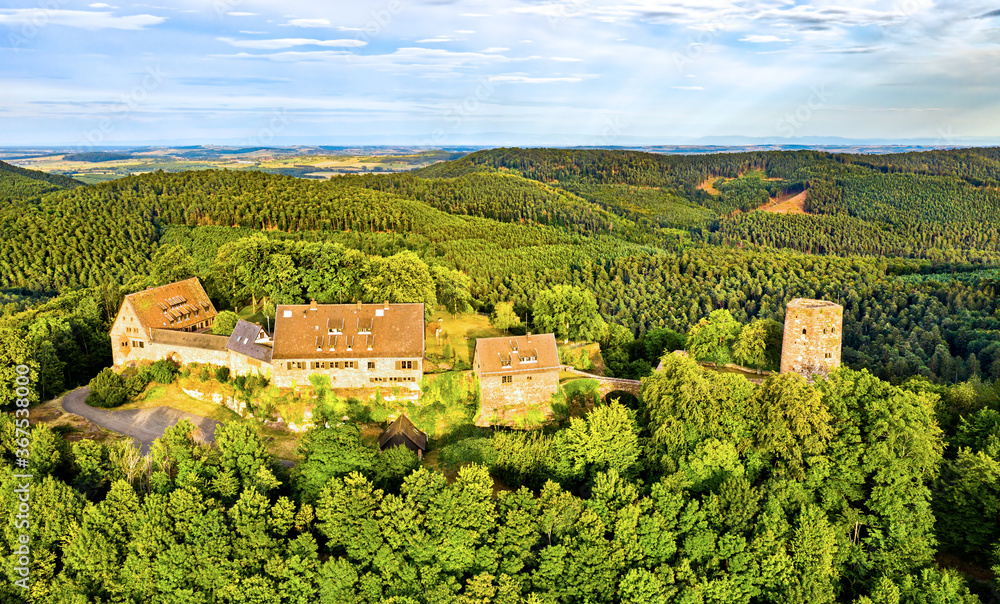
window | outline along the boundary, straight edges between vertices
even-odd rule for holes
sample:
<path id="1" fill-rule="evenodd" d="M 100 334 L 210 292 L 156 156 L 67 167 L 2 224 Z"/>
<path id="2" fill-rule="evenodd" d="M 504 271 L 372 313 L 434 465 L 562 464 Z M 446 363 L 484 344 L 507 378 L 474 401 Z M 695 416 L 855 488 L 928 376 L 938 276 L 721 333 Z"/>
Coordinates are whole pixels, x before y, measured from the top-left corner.
<path id="1" fill-rule="evenodd" d="M 327 363 L 322 361 L 312 362 L 312 368 L 315 369 L 326 369 L 326 367 Z"/>
<path id="2" fill-rule="evenodd" d="M 283 315 L 284 318 L 290 318 L 292 315 L 292 311 L 290 310 L 284 310 Z"/>
<path id="3" fill-rule="evenodd" d="M 343 362 L 345 370 L 346 369 L 357 369 L 357 361 L 345 361 Z"/>
<path id="4" fill-rule="evenodd" d="M 530 381 L 532 380 L 532 376 L 526 376 L 526 381 Z"/>
<path id="5" fill-rule="evenodd" d="M 296 369 L 300 370 L 305 369 L 305 362 L 299 361 L 289 361 L 286 365 L 287 369 L 290 370 Z"/>
<path id="6" fill-rule="evenodd" d="M 828 352 L 825 355 L 826 358 L 828 359 L 832 358 L 832 354 Z"/>
<path id="7" fill-rule="evenodd" d="M 836 328 L 834 327 L 832 328 L 831 329 L 831 333 L 836 333 Z"/>
<path id="8" fill-rule="evenodd" d="M 128 341 L 125 341 L 121 342 L 121 344 L 122 347 L 127 347 L 129 346 L 129 342 Z"/>
<path id="9" fill-rule="evenodd" d="M 373 361 L 368 361 L 367 363 L 367 367 L 370 371 L 371 370 L 375 369 L 375 362 Z"/>
<path id="10" fill-rule="evenodd" d="M 807 332 L 806 328 L 803 328 L 802 330 L 802 334 L 805 335 L 807 334 Z"/>
<path id="11" fill-rule="evenodd" d="M 506 375 L 508 376 L 502 376 L 502 384 L 508 384 L 512 383 L 512 376 Z"/>
<path id="12" fill-rule="evenodd" d="M 406 360 L 402 361 L 396 361 L 396 369 L 398 370 L 402 369 L 403 370 L 414 369 L 413 365 L 414 361 L 410 360 Z"/>

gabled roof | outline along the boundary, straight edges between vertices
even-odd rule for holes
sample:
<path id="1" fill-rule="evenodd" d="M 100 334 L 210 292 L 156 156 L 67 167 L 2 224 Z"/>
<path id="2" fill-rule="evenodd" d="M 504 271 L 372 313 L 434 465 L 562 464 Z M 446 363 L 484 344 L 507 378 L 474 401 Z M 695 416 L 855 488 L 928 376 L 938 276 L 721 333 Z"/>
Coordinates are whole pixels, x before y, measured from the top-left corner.
<path id="1" fill-rule="evenodd" d="M 221 351 L 226 349 L 227 337 L 202 333 L 187 332 L 164 329 L 151 329 L 151 341 L 154 343 L 168 345 Z"/>
<path id="2" fill-rule="evenodd" d="M 359 304 L 332 305 L 281 305 L 277 307 L 273 340 L 273 359 L 297 359 L 384 358 L 389 357 L 418 358 L 423 356 L 424 313 L 422 304 Z"/>
<path id="3" fill-rule="evenodd" d="M 272 353 L 272 348 L 255 343 L 262 329 L 259 325 L 240 319 L 233 331 L 226 345 L 227 349 L 244 355 L 248 357 L 268 363 L 271 363 Z"/>
<path id="4" fill-rule="evenodd" d="M 510 373 L 516 371 L 525 371 L 559 369 L 560 365 L 557 346 L 554 334 L 539 334 L 533 335 L 487 338 L 476 339 L 476 349 L 482 374 L 499 373 Z"/>
<path id="5" fill-rule="evenodd" d="M 395 436 L 400 436 L 408 440 L 414 445 L 422 451 L 426 451 L 427 438 L 426 434 L 419 430 L 405 414 L 401 414 L 379 437 L 379 447 L 382 448 Z"/>
<path id="6" fill-rule="evenodd" d="M 153 288 L 127 295 L 125 299 L 133 308 L 143 328 L 164 329 L 182 329 L 214 317 L 217 313 L 208 296 L 197 278 L 193 277 L 189 279 Z M 193 314 L 197 309 L 198 315 Z"/>

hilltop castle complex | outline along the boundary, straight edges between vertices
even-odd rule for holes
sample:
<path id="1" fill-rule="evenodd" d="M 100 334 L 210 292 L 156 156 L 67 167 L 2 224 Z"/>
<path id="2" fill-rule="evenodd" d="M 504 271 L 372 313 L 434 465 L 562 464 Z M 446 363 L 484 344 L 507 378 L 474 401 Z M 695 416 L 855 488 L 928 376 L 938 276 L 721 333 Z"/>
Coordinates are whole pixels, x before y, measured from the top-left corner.
<path id="1" fill-rule="evenodd" d="M 240 320 L 229 337 L 208 333 L 218 313 L 196 277 L 126 295 L 111 330 L 114 366 L 166 358 L 180 364 L 197 363 L 228 367 L 232 375 L 262 374 L 278 387 L 306 385 L 312 376 L 326 376 L 335 389 L 403 388 L 414 394 L 420 392 L 425 350 L 424 304 L 320 304 L 278 305 L 272 338 L 259 325 Z M 481 405 L 475 423 L 509 425 L 517 413 L 532 405 L 547 404 L 558 389 L 561 366 L 554 334 L 477 338 L 472 368 L 479 384 Z M 824 376 L 841 365 L 843 306 L 822 300 L 793 299 L 786 309 L 780 371 L 800 373 L 808 378 Z"/>

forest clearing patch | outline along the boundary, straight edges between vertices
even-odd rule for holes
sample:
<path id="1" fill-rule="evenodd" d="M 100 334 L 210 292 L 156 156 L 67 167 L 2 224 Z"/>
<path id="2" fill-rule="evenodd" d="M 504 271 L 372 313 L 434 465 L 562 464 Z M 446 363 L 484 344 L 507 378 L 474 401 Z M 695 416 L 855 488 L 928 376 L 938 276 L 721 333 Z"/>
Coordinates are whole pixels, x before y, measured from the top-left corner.
<path id="1" fill-rule="evenodd" d="M 794 195 L 785 194 L 772 198 L 770 203 L 760 208 L 761 210 L 769 213 L 786 214 L 810 214 L 805 210 L 805 205 L 808 195 L 808 190 L 806 190 Z"/>

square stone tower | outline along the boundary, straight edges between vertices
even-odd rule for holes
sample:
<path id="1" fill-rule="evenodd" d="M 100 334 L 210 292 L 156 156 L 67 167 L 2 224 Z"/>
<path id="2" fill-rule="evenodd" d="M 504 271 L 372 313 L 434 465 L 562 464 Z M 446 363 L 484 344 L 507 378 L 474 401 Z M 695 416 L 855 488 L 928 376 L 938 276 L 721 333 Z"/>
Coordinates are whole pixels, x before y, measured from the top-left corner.
<path id="1" fill-rule="evenodd" d="M 800 373 L 808 378 L 817 375 L 824 376 L 841 365 L 843 306 L 828 301 L 807 299 L 794 299 L 787 305 L 785 317 L 780 371 Z"/>

